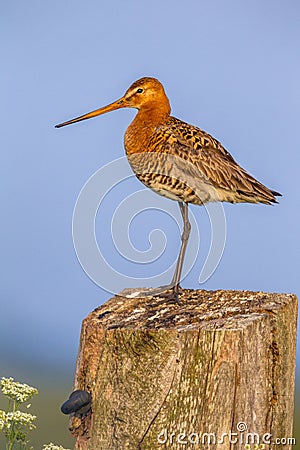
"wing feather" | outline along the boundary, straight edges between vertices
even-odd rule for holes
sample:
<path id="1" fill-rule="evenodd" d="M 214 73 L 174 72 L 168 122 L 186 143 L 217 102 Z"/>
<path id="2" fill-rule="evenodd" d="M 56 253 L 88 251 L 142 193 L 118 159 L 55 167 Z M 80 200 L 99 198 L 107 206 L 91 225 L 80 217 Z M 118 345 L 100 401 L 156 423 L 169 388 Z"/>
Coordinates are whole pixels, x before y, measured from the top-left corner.
<path id="1" fill-rule="evenodd" d="M 153 135 L 150 147 L 157 153 L 165 153 L 175 156 L 197 168 L 202 184 L 204 179 L 217 190 L 220 201 L 239 202 L 251 202 L 256 203 L 260 202 L 269 204 L 276 202 L 275 195 L 281 195 L 271 190 L 258 181 L 237 163 L 226 149 L 222 146 L 220 142 L 204 131 L 196 127 L 181 121 L 171 116 L 170 121 L 157 129 L 155 134 Z M 188 170 L 189 164 L 184 165 L 180 164 L 182 170 Z M 189 175 L 196 177 L 195 173 Z"/>

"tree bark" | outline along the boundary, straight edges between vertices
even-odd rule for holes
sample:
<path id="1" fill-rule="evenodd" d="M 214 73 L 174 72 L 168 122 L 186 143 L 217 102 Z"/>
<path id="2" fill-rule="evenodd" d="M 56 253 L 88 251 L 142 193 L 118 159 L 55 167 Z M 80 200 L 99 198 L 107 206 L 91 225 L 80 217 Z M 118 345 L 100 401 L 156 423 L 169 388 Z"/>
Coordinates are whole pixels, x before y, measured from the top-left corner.
<path id="1" fill-rule="evenodd" d="M 224 291 L 184 290 L 180 297 L 180 305 L 159 297 L 129 298 L 115 296 L 102 306 L 94 310 L 83 322 L 75 378 L 75 389 L 88 390 L 92 395 L 92 412 L 81 418 L 71 418 L 70 429 L 76 440 L 75 448 L 79 450 L 101 450 L 210 449 L 223 450 L 253 448 L 255 443 L 264 444 L 266 449 L 292 449 L 292 441 L 275 445 L 275 440 L 292 438 L 296 349 L 297 299 L 295 295 L 242 291 Z"/>

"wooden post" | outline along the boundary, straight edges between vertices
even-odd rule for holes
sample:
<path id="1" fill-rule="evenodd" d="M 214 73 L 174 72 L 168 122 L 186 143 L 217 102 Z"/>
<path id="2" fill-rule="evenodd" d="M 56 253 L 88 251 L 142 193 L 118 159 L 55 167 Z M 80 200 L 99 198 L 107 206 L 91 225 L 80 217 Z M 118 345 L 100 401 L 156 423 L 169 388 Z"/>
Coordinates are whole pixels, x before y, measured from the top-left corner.
<path id="1" fill-rule="evenodd" d="M 88 390 L 92 395 L 92 413 L 81 418 L 72 417 L 69 428 L 76 439 L 75 449 L 86 450 L 103 450 L 210 449 L 223 450 L 253 448 L 255 444 L 264 444 L 265 449 L 291 449 L 293 442 L 283 441 L 292 438 L 297 311 L 297 297 L 290 294 L 270 294 L 261 292 L 185 290 L 180 298 L 181 306 L 161 298 L 126 298 L 118 295 L 92 312 L 83 322 L 76 371 L 74 389 Z M 282 443 L 275 445 L 275 439 L 282 439 Z"/>

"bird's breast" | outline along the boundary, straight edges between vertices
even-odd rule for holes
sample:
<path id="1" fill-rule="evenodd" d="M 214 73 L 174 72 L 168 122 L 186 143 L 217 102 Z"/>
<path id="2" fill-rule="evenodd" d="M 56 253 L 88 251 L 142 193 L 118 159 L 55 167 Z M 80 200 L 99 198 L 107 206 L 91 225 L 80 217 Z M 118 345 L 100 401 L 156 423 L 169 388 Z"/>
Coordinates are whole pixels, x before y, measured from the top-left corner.
<path id="1" fill-rule="evenodd" d="M 187 154 L 179 150 L 178 139 L 174 135 L 167 124 L 156 124 L 138 121 L 133 121 L 126 131 L 124 141 L 127 158 L 132 169 L 140 181 L 155 192 L 170 199 L 188 203 L 201 204 L 219 200 L 218 193 L 213 187 L 207 178 L 189 159 Z"/>
<path id="2" fill-rule="evenodd" d="M 124 138 L 124 145 L 127 156 L 133 154 L 137 153 L 150 152 L 153 150 L 150 144 L 152 138 L 155 134 L 155 126 L 150 126 L 146 123 L 140 123 L 136 124 L 133 122 L 127 129 Z"/>

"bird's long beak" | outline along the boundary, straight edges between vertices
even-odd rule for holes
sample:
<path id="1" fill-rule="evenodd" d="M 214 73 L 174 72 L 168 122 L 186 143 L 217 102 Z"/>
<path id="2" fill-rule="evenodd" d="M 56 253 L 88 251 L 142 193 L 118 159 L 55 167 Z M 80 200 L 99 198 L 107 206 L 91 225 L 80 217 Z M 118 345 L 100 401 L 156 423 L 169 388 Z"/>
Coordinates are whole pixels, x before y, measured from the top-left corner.
<path id="1" fill-rule="evenodd" d="M 117 109 L 122 108 L 127 106 L 127 105 L 125 100 L 123 96 L 122 98 L 110 104 L 99 109 L 93 111 L 86 114 L 73 119 L 62 123 L 54 126 L 56 127 L 54 128 L 58 128 L 71 124 L 91 118 L 100 115 Z"/>

